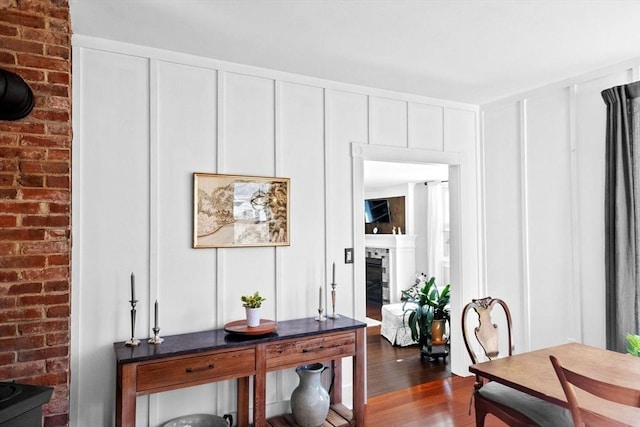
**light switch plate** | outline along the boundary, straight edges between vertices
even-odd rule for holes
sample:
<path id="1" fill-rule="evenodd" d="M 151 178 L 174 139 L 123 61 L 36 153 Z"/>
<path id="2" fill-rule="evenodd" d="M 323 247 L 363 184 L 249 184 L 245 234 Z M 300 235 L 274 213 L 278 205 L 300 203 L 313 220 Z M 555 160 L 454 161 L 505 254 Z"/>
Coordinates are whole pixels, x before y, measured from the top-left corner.
<path id="1" fill-rule="evenodd" d="M 345 264 L 349 264 L 354 262 L 353 259 L 353 248 L 345 248 L 344 252 L 345 256 Z"/>

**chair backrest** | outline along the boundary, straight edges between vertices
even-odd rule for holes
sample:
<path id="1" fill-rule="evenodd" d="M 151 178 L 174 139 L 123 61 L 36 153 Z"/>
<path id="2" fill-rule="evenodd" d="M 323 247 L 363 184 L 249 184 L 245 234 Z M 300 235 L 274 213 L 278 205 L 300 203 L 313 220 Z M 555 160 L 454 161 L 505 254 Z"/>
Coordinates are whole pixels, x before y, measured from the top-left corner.
<path id="1" fill-rule="evenodd" d="M 572 371 L 562 366 L 560 361 L 554 356 L 550 354 L 550 359 L 568 401 L 573 420 L 574 426 L 617 426 L 624 425 L 619 422 L 580 408 L 574 386 L 583 390 L 602 399 L 633 407 L 640 408 L 640 390 L 628 388 L 607 383 Z"/>
<path id="2" fill-rule="evenodd" d="M 506 330 L 502 332 L 507 341 L 507 353 L 502 356 L 511 355 L 513 350 L 511 330 L 512 323 L 510 311 L 506 303 L 500 299 L 489 297 L 478 299 L 474 299 L 464 307 L 462 314 L 462 329 L 464 342 L 473 364 L 482 362 L 474 349 L 476 345 L 471 342 L 472 336 L 470 332 L 471 320 L 469 315 L 473 309 L 477 316 L 473 330 L 475 339 L 483 352 L 486 359 L 491 360 L 500 357 L 500 338 L 501 332 L 499 327 L 492 318 L 494 307 L 500 307 L 503 312 L 502 318 L 506 321 Z"/>

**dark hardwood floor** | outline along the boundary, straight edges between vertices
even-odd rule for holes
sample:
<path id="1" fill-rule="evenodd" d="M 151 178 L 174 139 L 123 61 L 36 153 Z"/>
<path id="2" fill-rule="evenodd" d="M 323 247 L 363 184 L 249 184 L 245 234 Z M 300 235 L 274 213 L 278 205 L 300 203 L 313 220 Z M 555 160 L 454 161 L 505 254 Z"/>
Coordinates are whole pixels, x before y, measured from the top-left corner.
<path id="1" fill-rule="evenodd" d="M 367 396 L 371 397 L 410 387 L 450 376 L 448 360 L 430 361 L 426 359 L 422 360 L 417 346 L 400 347 L 391 345 L 385 338 L 380 335 L 380 326 L 369 326 L 367 330 Z"/>
<path id="2" fill-rule="evenodd" d="M 430 362 L 426 360 L 421 361 L 417 346 L 403 347 L 393 347 L 380 333 L 380 326 L 369 326 L 367 330 L 367 401 L 366 427 L 421 427 L 425 426 L 442 427 L 475 427 L 475 418 L 471 398 L 475 376 L 462 377 L 451 375 L 448 361 Z M 380 307 L 367 306 L 367 317 L 381 321 Z M 505 425 L 492 415 L 487 415 L 484 427 L 494 427 Z"/>
<path id="3" fill-rule="evenodd" d="M 475 417 L 470 398 L 472 393 L 475 376 L 461 377 L 450 375 L 448 363 L 421 361 L 417 347 L 394 347 L 379 335 L 380 326 L 367 328 L 367 346 L 368 399 L 366 408 L 365 425 L 361 427 L 475 427 Z M 269 426 L 296 426 L 290 415 L 270 419 Z M 491 415 L 487 415 L 484 427 L 502 427 L 505 425 Z M 329 427 L 337 425 L 346 425 L 347 421 L 339 416 L 325 422 L 322 427 Z"/>
<path id="4" fill-rule="evenodd" d="M 365 427 L 475 427 L 475 416 L 470 399 L 475 378 L 471 376 L 462 378 L 454 375 L 447 378 L 433 381 L 369 398 L 367 403 Z M 487 415 L 485 422 L 485 427 L 501 427 L 505 425 L 492 415 Z"/>

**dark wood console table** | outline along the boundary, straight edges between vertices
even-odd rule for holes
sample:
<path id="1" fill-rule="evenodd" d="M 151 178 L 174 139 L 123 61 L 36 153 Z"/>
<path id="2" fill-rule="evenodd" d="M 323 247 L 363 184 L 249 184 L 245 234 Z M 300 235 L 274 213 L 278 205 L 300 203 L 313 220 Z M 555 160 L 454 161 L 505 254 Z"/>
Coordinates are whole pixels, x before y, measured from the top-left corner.
<path id="1" fill-rule="evenodd" d="M 137 347 L 126 347 L 123 342 L 114 343 L 117 366 L 116 399 L 116 427 L 135 427 L 136 396 L 226 380 L 237 379 L 237 410 L 238 426 L 247 426 L 249 422 L 249 379 L 253 377 L 253 426 L 266 427 L 266 373 L 310 363 L 330 361 L 334 374 L 334 385 L 331 391 L 331 403 L 341 404 L 342 368 L 342 357 L 353 356 L 353 424 L 359 427 L 364 426 L 365 406 L 365 324 L 345 316 L 338 319 L 319 322 L 309 318 L 278 322 L 277 332 L 269 335 L 253 338 L 230 335 L 221 329 L 163 337 L 165 341 L 158 345 L 148 344 L 145 340 Z"/>

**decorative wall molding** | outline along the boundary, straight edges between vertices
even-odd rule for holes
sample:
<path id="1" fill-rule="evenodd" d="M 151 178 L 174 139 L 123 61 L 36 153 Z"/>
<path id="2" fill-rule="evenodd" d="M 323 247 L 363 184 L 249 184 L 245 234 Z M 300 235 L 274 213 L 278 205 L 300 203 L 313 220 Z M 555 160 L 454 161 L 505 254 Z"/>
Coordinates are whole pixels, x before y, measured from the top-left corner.
<path id="1" fill-rule="evenodd" d="M 100 289 L 78 288 L 74 292 L 72 355 L 74 390 L 88 389 L 88 385 L 112 380 L 113 369 L 94 369 L 94 363 L 112 361 L 112 352 L 104 349 L 122 338 L 127 317 L 115 276 L 134 267 L 142 303 L 138 312 L 140 337 L 148 330 L 155 297 L 160 298 L 162 336 L 220 326 L 240 315 L 242 305 L 234 303 L 238 294 L 263 289 L 270 301 L 267 314 L 280 320 L 308 316 L 317 303 L 307 290 L 325 284 L 334 259 L 339 283 L 337 311 L 364 320 L 363 251 L 363 235 L 353 240 L 360 223 L 353 221 L 354 198 L 362 200 L 362 162 L 365 157 L 404 162 L 447 163 L 457 170 L 474 151 L 475 131 L 467 128 L 478 107 L 412 95 L 331 82 L 171 52 L 74 35 L 74 128 L 73 281 Z M 292 247 L 191 250 L 189 237 L 192 224 L 191 173 L 195 172 L 273 174 L 291 177 L 297 227 L 291 235 Z M 420 120 L 412 124 L 417 139 L 441 135 L 442 141 L 418 141 L 419 148 L 364 145 L 352 147 L 351 140 L 369 140 L 369 100 L 379 96 L 422 107 L 434 113 L 441 110 L 449 130 L 430 132 Z M 139 400 L 140 413 L 145 413 L 151 426 L 185 411 L 231 412 L 234 407 L 233 384 L 220 383 L 200 388 L 196 395 L 182 390 Z M 113 393 L 106 389 L 88 394 L 73 393 L 71 423 L 79 425 L 99 425 L 111 410 Z M 295 373 L 284 371 L 269 377 L 274 386 L 267 391 L 268 414 L 280 414 L 287 409 L 288 393 L 297 380 Z M 465 248 L 465 268 L 471 278 L 457 282 L 474 287 L 475 231 L 470 227 L 465 230 L 474 243 Z M 465 209 L 475 213 L 475 190 L 465 183 Z M 126 213 L 130 219 L 111 223 L 95 212 Z M 343 400 L 349 403 L 351 367 L 347 363 L 343 368 L 347 385 L 343 389 Z M 344 249 L 353 247 L 356 264 L 341 264 Z M 422 145 L 457 147 L 461 152 L 442 152 L 422 149 Z M 104 168 L 105 152 L 110 163 L 127 163 L 125 168 Z M 99 311 L 88 313 L 80 308 L 93 305 L 99 296 Z M 456 361 L 456 372 L 466 373 L 465 363 Z M 467 181 L 475 174 L 474 166 L 465 169 Z M 361 153 L 359 165 L 350 155 L 352 151 Z M 101 341 L 93 339 L 96 328 L 101 329 Z M 353 191 L 350 181 L 360 182 L 360 190 Z M 99 326 L 96 319 L 113 319 Z"/>
<path id="2" fill-rule="evenodd" d="M 522 330 L 521 336 L 523 351 L 538 348 L 542 342 L 557 343 L 575 340 L 598 346 L 604 346 L 604 308 L 600 303 L 604 297 L 604 261 L 600 254 L 604 240 L 599 231 L 602 226 L 593 212 L 599 212 L 604 189 L 593 184 L 604 180 L 604 145 L 605 109 L 599 92 L 608 87 L 632 81 L 640 72 L 640 57 L 481 106 L 481 180 L 485 201 L 495 190 L 486 187 L 487 177 L 492 177 L 493 184 L 503 171 L 494 169 L 496 164 L 516 161 L 518 165 L 518 176 L 502 175 L 502 180 L 520 179 L 519 200 L 505 200 L 502 192 L 501 199 L 512 206 L 518 205 L 520 223 L 519 236 L 509 236 L 509 239 L 521 239 L 519 259 L 521 277 L 512 277 L 511 283 L 521 283 L 520 288 L 511 286 L 487 275 L 483 276 L 483 286 L 491 296 L 507 289 L 520 297 L 517 305 L 522 305 L 521 324 L 513 326 Z M 567 253 L 555 257 L 556 267 L 542 269 L 538 261 L 541 253 L 560 250 L 551 242 L 541 248 L 539 235 L 549 230 L 539 230 L 540 220 L 534 212 L 546 203 L 549 210 L 560 209 L 569 219 L 568 227 L 556 230 L 557 236 L 562 236 L 560 243 L 568 247 Z M 483 203 L 483 260 L 487 271 L 495 271 L 506 259 L 490 257 L 500 254 L 500 241 L 507 237 L 494 234 L 487 237 L 487 228 L 500 229 L 500 224 L 495 223 L 487 212 L 491 207 Z M 546 200 L 540 200 L 540 182 L 549 176 L 553 176 L 558 187 L 566 188 L 567 196 L 561 208 Z M 544 337 L 537 320 L 551 310 L 559 315 L 561 327 Z M 518 136 L 513 141 L 510 135 L 487 136 L 487 127 L 503 127 L 511 125 L 518 129 Z M 550 135 L 556 139 L 547 142 L 557 152 L 546 159 L 539 154 L 540 135 Z M 517 144 L 519 155 L 515 160 L 511 153 L 501 157 L 495 148 L 508 143 Z M 542 309 L 539 304 L 541 292 L 562 295 L 561 302 L 550 301 Z M 566 165 L 560 168 L 554 165 L 556 153 L 567 157 Z M 513 120 L 508 111 L 515 106 L 519 114 Z M 539 158 L 532 158 L 531 151 L 537 149 Z M 556 273 L 562 262 L 562 278 Z M 532 132 L 538 137 L 536 142 L 531 141 Z M 566 299 L 577 303 L 566 306 Z M 535 114 L 530 111 L 533 104 L 537 110 Z M 487 152 L 492 152 L 493 159 L 487 158 Z M 494 247 L 487 247 L 492 238 Z M 536 190 L 532 196 L 531 186 Z"/>
<path id="3" fill-rule="evenodd" d="M 635 80 L 640 79 L 640 57 L 631 59 L 605 67 L 596 69 L 582 74 L 558 81 L 549 83 L 549 84 L 503 98 L 495 100 L 479 106 L 481 110 L 486 110 L 525 99 L 540 95 L 562 88 L 568 87 L 575 84 L 580 85 L 603 77 L 617 72 L 622 69 L 627 69 L 630 73 L 630 79 Z"/>
<path id="4" fill-rule="evenodd" d="M 327 89 L 344 91 L 356 94 L 378 97 L 456 109 L 477 112 L 479 106 L 442 99 L 357 85 L 296 74 L 209 58 L 178 52 L 110 40 L 96 38 L 79 34 L 72 34 L 72 46 L 100 50 L 134 56 L 184 64 L 223 71 L 262 77 L 275 80 L 301 84 Z"/>

